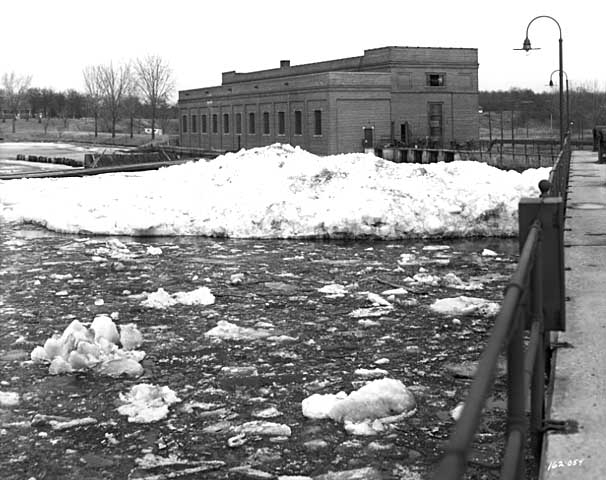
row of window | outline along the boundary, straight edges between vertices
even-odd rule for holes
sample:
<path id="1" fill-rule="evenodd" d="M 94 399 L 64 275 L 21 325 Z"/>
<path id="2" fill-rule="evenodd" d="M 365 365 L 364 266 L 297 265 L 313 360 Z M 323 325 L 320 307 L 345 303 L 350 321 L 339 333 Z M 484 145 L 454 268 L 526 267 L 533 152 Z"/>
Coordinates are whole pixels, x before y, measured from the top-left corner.
<path id="1" fill-rule="evenodd" d="M 200 122 L 199 129 L 202 134 L 208 133 L 207 114 L 195 115 L 190 116 L 186 115 L 182 115 L 182 133 L 188 133 L 188 126 L 191 126 L 191 133 L 198 133 L 198 117 Z M 313 110 L 313 127 L 314 135 L 318 136 L 322 135 L 322 110 Z M 294 110 L 294 135 L 303 135 L 303 112 L 300 110 Z M 277 111 L 277 135 L 286 135 L 286 111 Z M 271 135 L 271 125 L 270 112 L 262 112 L 262 134 L 267 135 Z M 248 115 L 246 128 L 248 134 L 256 134 L 257 125 L 255 112 L 250 112 Z M 231 133 L 231 115 L 225 112 L 222 116 L 222 133 L 227 134 Z M 235 134 L 242 134 L 243 130 L 243 113 L 236 113 L 234 128 Z M 214 135 L 219 133 L 219 114 L 210 115 L 211 131 Z"/>

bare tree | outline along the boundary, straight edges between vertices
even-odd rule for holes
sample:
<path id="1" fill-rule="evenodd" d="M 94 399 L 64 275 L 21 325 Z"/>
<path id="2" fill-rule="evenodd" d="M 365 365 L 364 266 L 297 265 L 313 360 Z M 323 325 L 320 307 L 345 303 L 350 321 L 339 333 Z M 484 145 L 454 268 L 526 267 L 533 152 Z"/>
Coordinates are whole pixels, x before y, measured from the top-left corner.
<path id="1" fill-rule="evenodd" d="M 124 98 L 123 103 L 124 110 L 129 117 L 130 133 L 130 138 L 132 139 L 134 135 L 134 119 L 136 115 L 140 112 L 141 108 L 141 104 L 140 99 L 137 94 L 138 94 L 138 90 L 137 85 L 136 78 L 132 75 L 127 87 Z"/>
<path id="2" fill-rule="evenodd" d="M 136 78 L 138 87 L 144 100 L 151 108 L 151 123 L 152 141 L 155 137 L 155 127 L 157 110 L 161 103 L 167 101 L 174 88 L 174 82 L 171 69 L 168 64 L 161 57 L 152 55 L 135 61 Z"/>
<path id="3" fill-rule="evenodd" d="M 95 139 L 98 135 L 98 118 L 101 100 L 101 91 L 100 70 L 100 66 L 91 66 L 86 67 L 83 71 L 83 73 L 85 88 L 89 103 L 93 113 L 94 119 L 94 132 Z"/>
<path id="4" fill-rule="evenodd" d="M 101 97 L 110 117 L 111 125 L 112 138 L 115 138 L 116 123 L 119 118 L 121 107 L 125 97 L 129 89 L 129 85 L 132 80 L 130 64 L 122 64 L 116 67 L 111 63 L 107 65 L 98 66 L 99 73 Z"/>
<path id="5" fill-rule="evenodd" d="M 31 75 L 21 76 L 17 76 L 14 71 L 9 74 L 5 73 L 2 78 L 2 85 L 4 92 L 4 101 L 13 116 L 12 132 L 15 133 L 15 121 L 27 97 L 27 92 L 31 83 Z"/>

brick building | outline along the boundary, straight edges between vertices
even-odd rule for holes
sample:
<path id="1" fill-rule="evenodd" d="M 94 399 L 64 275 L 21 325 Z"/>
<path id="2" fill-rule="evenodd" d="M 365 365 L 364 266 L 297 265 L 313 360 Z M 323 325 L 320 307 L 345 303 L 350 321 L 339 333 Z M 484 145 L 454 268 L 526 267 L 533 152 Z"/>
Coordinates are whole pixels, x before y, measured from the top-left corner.
<path id="1" fill-rule="evenodd" d="M 361 151 L 395 141 L 410 144 L 428 142 L 434 146 L 449 146 L 452 142 L 461 143 L 479 139 L 478 100 L 478 64 L 477 49 L 463 48 L 384 47 L 365 51 L 363 56 L 292 66 L 288 60 L 281 61 L 279 68 L 246 73 L 223 72 L 221 86 L 179 91 L 180 145 L 224 151 L 263 146 L 278 142 L 296 145 L 319 155 Z"/>

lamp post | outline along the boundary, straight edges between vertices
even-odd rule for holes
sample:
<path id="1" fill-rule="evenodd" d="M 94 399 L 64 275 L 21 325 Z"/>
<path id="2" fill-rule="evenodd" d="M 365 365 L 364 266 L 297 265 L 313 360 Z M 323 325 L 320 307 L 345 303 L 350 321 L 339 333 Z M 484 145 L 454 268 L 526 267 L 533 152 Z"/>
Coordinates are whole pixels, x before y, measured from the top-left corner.
<path id="1" fill-rule="evenodd" d="M 567 129 L 570 128 L 570 118 L 569 114 L 570 110 L 569 93 L 569 82 L 567 73 L 565 71 L 563 72 L 566 77 L 566 121 Z M 559 70 L 555 69 L 551 74 L 550 77 L 549 86 L 552 87 L 554 86 L 552 79 L 553 73 L 554 73 Z"/>
<path id="2" fill-rule="evenodd" d="M 528 51 L 532 50 L 531 43 L 529 39 L 528 32 L 531 25 L 534 21 L 540 18 L 547 18 L 552 20 L 557 24 L 559 31 L 559 94 L 560 116 L 560 148 L 563 148 L 564 140 L 564 128 L 563 105 L 563 64 L 562 31 L 559 22 L 553 17 L 545 15 L 534 17 L 528 24 L 526 31 L 526 36 L 521 50 Z"/>

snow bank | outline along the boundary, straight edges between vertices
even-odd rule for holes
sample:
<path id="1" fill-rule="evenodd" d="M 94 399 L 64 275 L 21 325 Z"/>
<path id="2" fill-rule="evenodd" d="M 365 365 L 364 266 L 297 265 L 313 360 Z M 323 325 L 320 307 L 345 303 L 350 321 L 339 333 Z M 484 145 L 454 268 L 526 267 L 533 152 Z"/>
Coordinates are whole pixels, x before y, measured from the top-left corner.
<path id="1" fill-rule="evenodd" d="M 302 412 L 305 417 L 318 419 L 329 418 L 339 422 L 343 422 L 346 430 L 353 434 L 364 435 L 372 435 L 384 430 L 386 425 L 410 416 L 416 412 L 416 403 L 413 395 L 399 380 L 385 378 L 370 382 L 348 395 L 343 391 L 336 394 L 314 394 L 302 401 Z"/>
<path id="2" fill-rule="evenodd" d="M 46 340 L 43 346 L 37 346 L 31 353 L 31 359 L 37 363 L 49 363 L 49 373 L 53 375 L 78 371 L 92 370 L 102 375 L 115 377 L 123 375 L 131 377 L 138 377 L 143 373 L 143 369 L 139 362 L 145 357 L 145 352 L 134 350 L 142 344 L 143 339 L 141 334 L 134 324 L 127 324 L 120 327 L 120 332 L 110 317 L 103 315 L 98 315 L 93 321 L 89 329 L 76 319 L 65 330 L 61 335 L 55 334 Z"/>
<path id="3" fill-rule="evenodd" d="M 513 235 L 517 233 L 517 204 L 520 197 L 538 195 L 538 181 L 548 177 L 548 169 L 533 169 L 520 173 L 503 171 L 479 162 L 461 161 L 431 164 L 397 164 L 366 154 L 349 154 L 320 157 L 288 145 L 275 145 L 227 154 L 212 161 L 197 161 L 149 172 L 107 174 L 80 178 L 0 180 L 0 220 L 37 223 L 57 231 L 120 235 L 197 235 L 248 238 L 347 237 L 406 238 L 433 236 L 465 237 L 470 236 Z"/>

